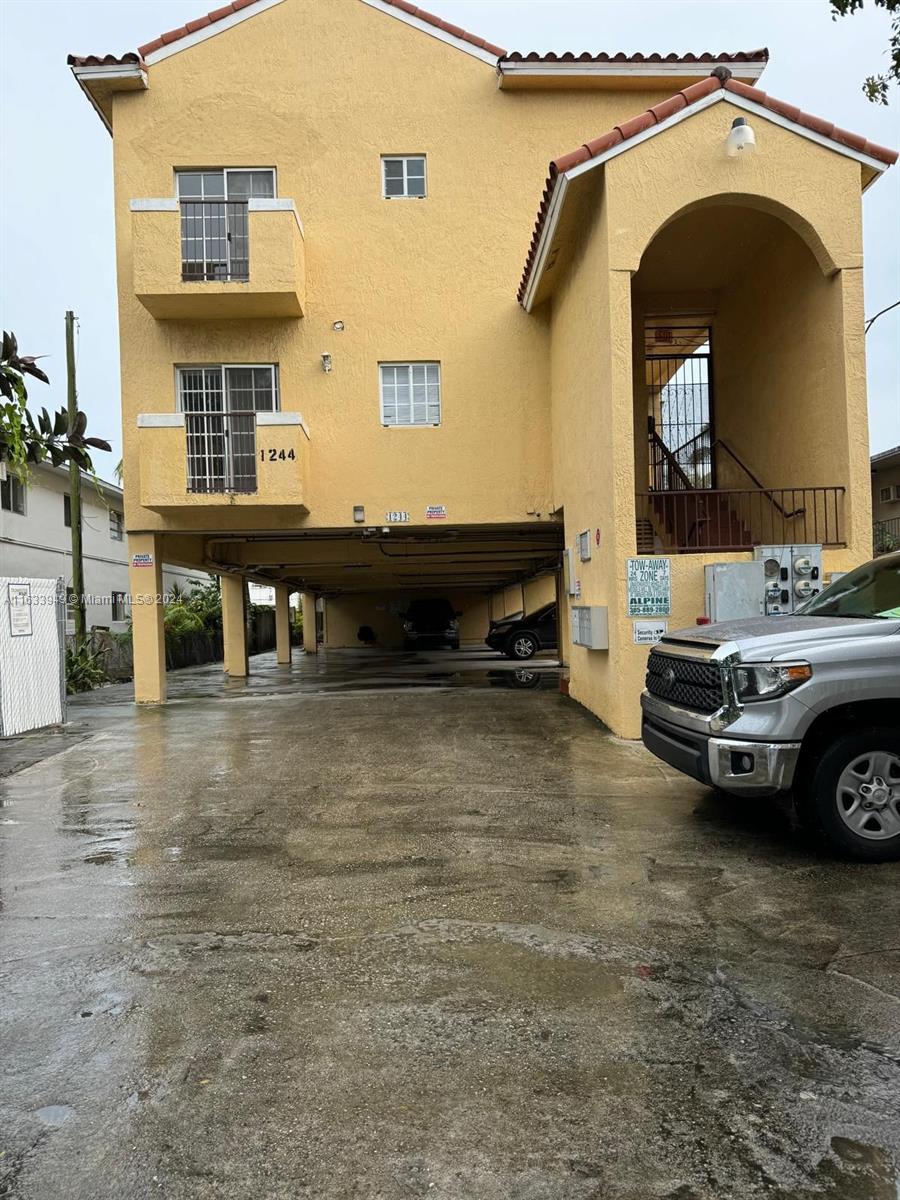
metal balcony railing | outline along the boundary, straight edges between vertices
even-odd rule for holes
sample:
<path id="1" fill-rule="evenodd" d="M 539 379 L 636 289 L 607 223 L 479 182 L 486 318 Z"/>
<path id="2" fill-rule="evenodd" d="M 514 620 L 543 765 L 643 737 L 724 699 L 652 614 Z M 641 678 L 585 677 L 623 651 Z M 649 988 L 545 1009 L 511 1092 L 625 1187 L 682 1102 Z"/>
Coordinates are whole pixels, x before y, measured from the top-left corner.
<path id="1" fill-rule="evenodd" d="M 248 203 L 243 201 L 181 199 L 181 229 L 182 280 L 186 282 L 209 281 L 249 281 L 249 236 Z"/>
<path id="2" fill-rule="evenodd" d="M 833 547 L 844 545 L 843 526 L 843 504 L 845 488 L 840 486 L 822 487 L 733 489 L 671 490 L 637 493 L 637 519 L 650 521 L 663 543 L 661 552 L 741 551 L 758 545 L 817 544 Z"/>
<path id="3" fill-rule="evenodd" d="M 873 538 L 874 550 L 876 554 L 886 553 L 900 548 L 900 517 L 873 522 Z"/>
<path id="4" fill-rule="evenodd" d="M 257 491 L 256 454 L 256 415 L 254 411 L 204 412 L 185 413 L 187 464 L 187 488 L 190 493 L 251 493 Z"/>

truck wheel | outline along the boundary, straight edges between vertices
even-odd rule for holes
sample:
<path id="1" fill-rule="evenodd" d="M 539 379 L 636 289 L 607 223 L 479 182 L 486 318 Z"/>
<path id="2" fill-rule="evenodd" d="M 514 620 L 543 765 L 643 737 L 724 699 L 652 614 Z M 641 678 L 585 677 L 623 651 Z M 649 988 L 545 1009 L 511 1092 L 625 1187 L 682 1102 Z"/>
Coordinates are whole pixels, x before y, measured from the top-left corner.
<path id="1" fill-rule="evenodd" d="M 880 862 L 900 859 L 900 734 L 894 729 L 876 728 L 871 730 L 848 733 L 837 738 L 821 755 L 797 791 L 797 808 L 801 822 L 815 834 L 841 853 L 865 861 Z"/>

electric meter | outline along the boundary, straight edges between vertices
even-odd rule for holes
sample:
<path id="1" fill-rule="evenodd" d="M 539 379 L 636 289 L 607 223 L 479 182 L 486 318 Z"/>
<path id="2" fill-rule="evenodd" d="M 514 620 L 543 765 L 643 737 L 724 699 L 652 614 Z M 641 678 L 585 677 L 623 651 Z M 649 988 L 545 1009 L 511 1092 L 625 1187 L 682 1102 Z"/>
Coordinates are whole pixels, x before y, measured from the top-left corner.
<path id="1" fill-rule="evenodd" d="M 796 596 L 802 600 L 808 599 L 812 595 L 814 590 L 811 581 L 807 579 L 800 579 L 795 582 L 794 589 Z"/>
<path id="2" fill-rule="evenodd" d="M 806 556 L 800 556 L 794 559 L 793 565 L 795 574 L 802 576 L 807 576 L 811 574 L 813 565 L 811 559 Z"/>

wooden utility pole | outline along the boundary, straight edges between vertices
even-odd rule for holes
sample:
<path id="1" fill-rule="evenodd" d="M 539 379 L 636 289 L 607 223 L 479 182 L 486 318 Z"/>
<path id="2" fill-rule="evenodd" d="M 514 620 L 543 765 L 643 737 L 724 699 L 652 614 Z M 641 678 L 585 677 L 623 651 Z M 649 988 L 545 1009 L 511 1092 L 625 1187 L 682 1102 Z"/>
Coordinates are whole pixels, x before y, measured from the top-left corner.
<path id="1" fill-rule="evenodd" d="M 69 465 L 70 489 L 70 515 L 72 558 L 72 584 L 75 600 L 73 607 L 76 647 L 80 647 L 86 639 L 85 593 L 82 548 L 81 479 L 80 465 L 71 459 Z M 74 340 L 74 313 L 68 310 L 65 316 L 67 376 L 67 407 L 70 433 L 75 427 L 77 414 L 77 397 Z"/>

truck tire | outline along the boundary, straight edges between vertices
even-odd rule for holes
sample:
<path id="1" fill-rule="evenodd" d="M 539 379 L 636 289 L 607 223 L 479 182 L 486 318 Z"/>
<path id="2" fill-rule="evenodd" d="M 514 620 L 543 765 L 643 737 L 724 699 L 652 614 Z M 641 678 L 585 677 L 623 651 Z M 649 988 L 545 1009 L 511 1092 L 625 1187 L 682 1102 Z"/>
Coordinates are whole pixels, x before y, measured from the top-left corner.
<path id="1" fill-rule="evenodd" d="M 885 727 L 850 732 L 835 738 L 815 761 L 808 761 L 808 775 L 797 784 L 796 797 L 798 815 L 803 825 L 832 848 L 846 856 L 869 862 L 882 862 L 900 859 L 900 731 Z"/>

